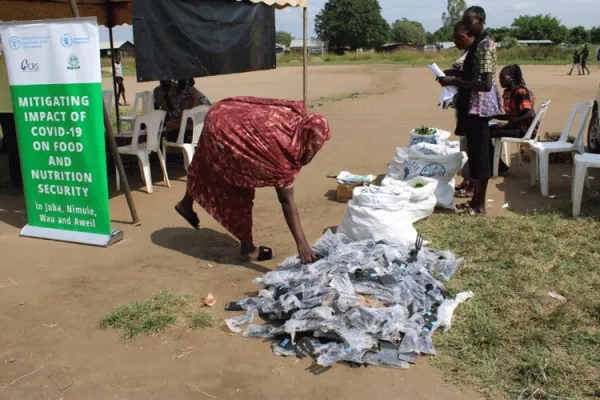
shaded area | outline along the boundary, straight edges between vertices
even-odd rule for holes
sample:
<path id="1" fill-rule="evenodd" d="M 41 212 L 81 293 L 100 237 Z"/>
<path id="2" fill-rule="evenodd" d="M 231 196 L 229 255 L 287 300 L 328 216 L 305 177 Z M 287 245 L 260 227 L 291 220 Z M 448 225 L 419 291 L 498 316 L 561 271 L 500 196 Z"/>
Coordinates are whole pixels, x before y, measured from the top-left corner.
<path id="1" fill-rule="evenodd" d="M 189 228 L 164 228 L 152 233 L 151 238 L 152 242 L 159 246 L 182 253 L 188 256 L 220 264 L 228 264 L 240 266 L 261 273 L 265 273 L 271 271 L 268 268 L 251 262 L 244 262 L 239 259 L 239 242 L 227 234 L 221 233 L 208 228 L 203 228 L 196 230 Z"/>

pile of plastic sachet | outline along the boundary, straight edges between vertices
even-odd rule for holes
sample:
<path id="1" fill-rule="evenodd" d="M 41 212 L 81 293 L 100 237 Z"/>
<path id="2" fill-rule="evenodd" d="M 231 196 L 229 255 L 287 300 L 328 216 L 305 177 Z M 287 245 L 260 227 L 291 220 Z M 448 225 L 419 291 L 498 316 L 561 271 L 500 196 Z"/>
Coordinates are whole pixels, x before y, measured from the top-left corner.
<path id="1" fill-rule="evenodd" d="M 366 241 L 352 241 L 344 235 L 328 232 L 312 247 L 319 260 L 309 265 L 302 265 L 297 257 L 287 259 L 275 270 L 255 279 L 259 289 L 258 295 L 235 303 L 245 314 L 225 320 L 231 332 L 239 333 L 247 325 L 243 333 L 244 337 L 273 339 L 272 353 L 283 356 L 312 357 L 320 367 L 329 367 L 339 362 L 347 362 L 353 365 L 367 364 L 406 368 L 422 354 L 435 355 L 436 351 L 431 340 L 432 335 L 438 328 L 449 329 L 455 307 L 473 296 L 472 292 L 460 293 L 453 299 L 440 281 L 448 281 L 462 262 L 450 252 L 436 250 L 424 247 L 418 251 L 413 247 L 393 247 L 382 242 Z M 260 325 L 252 324 L 258 316 L 267 321 Z"/>

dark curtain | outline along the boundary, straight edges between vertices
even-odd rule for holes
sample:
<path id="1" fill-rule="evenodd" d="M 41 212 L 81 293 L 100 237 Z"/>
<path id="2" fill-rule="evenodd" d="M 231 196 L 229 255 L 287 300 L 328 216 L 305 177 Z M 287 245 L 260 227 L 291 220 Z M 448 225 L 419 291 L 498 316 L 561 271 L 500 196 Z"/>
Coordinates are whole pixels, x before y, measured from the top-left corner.
<path id="1" fill-rule="evenodd" d="M 275 42 L 275 9 L 266 5 L 230 0 L 132 0 L 132 14 L 138 81 L 151 81 L 227 74 L 272 69 L 276 67 Z"/>

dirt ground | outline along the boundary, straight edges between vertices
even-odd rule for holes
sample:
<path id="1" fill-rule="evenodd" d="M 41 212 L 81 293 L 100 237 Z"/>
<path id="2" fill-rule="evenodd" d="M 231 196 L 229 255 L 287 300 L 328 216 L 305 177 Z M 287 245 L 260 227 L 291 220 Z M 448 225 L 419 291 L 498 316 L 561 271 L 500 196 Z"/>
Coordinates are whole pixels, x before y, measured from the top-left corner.
<path id="1" fill-rule="evenodd" d="M 255 236 L 259 243 L 274 247 L 278 259 L 265 265 L 241 264 L 236 261 L 237 243 L 214 221 L 198 209 L 203 229 L 193 232 L 171 209 L 184 192 L 185 178 L 181 165 L 169 164 L 172 187 L 156 182 L 154 195 L 137 189 L 133 194 L 143 225 L 131 226 L 125 196 L 112 192 L 110 205 L 114 227 L 124 230 L 126 239 L 108 250 L 55 242 L 18 238 L 19 229 L 26 223 L 22 198 L 0 196 L 0 398 L 7 399 L 336 399 L 478 399 L 484 396 L 473 389 L 454 387 L 444 382 L 444 374 L 423 357 L 418 365 L 406 371 L 338 366 L 323 375 L 313 376 L 305 370 L 310 364 L 273 356 L 267 343 L 232 335 L 223 326 L 223 303 L 241 298 L 255 288 L 250 281 L 296 251 L 272 189 L 259 190 L 255 205 Z M 393 66 L 310 67 L 309 82 L 311 103 L 330 120 L 333 136 L 311 165 L 302 170 L 295 189 L 305 231 L 312 243 L 326 228 L 339 225 L 345 206 L 330 199 L 336 183 L 325 177 L 346 170 L 359 173 L 383 174 L 396 146 L 407 144 L 409 130 L 423 124 L 451 130 L 454 124 L 453 113 L 440 111 L 435 104 L 440 90 L 428 70 Z M 124 343 L 117 332 L 97 330 L 98 321 L 116 306 L 151 296 L 163 288 L 200 295 L 212 292 L 218 299 L 215 328 L 195 332 L 177 326 L 163 334 Z M 598 84 L 597 70 L 589 77 L 567 77 L 565 67 L 529 66 L 523 71 L 538 100 L 553 100 L 543 130 L 560 132 L 573 103 L 594 97 Z M 546 207 L 569 196 L 570 166 L 552 166 L 551 194 L 558 197 L 546 200 L 527 184 L 528 165 L 520 166 L 515 162 L 509 176 L 492 181 L 489 194 L 491 215 L 506 215 Z M 198 79 L 197 85 L 212 101 L 236 95 L 290 98 L 301 98 L 301 69 L 292 67 L 274 71 Z M 157 83 L 138 84 L 131 77 L 125 81 L 129 95 L 144 89 L 152 89 Z M 142 187 L 137 172 L 132 178 L 132 186 Z M 153 175 L 157 182 L 161 177 L 158 170 Z"/>

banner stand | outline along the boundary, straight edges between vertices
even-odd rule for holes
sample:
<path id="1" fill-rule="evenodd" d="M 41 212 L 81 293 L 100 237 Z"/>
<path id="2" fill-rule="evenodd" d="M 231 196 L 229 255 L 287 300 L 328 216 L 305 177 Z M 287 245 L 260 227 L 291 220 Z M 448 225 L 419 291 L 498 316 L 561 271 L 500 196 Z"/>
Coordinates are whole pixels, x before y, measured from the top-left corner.
<path id="1" fill-rule="evenodd" d="M 123 231 L 111 229 L 105 144 L 105 110 L 103 105 L 98 26 L 94 17 L 79 19 L 0 23 L 0 29 L 12 98 L 23 177 L 28 222 L 19 235 L 27 237 L 107 247 L 123 239 Z"/>
<path id="2" fill-rule="evenodd" d="M 122 230 L 114 230 L 111 235 L 107 235 L 91 233 L 78 232 L 32 226 L 27 225 L 20 231 L 20 236 L 34 238 L 69 242 L 95 246 L 104 247 L 108 247 L 124 239 L 124 234 Z"/>

